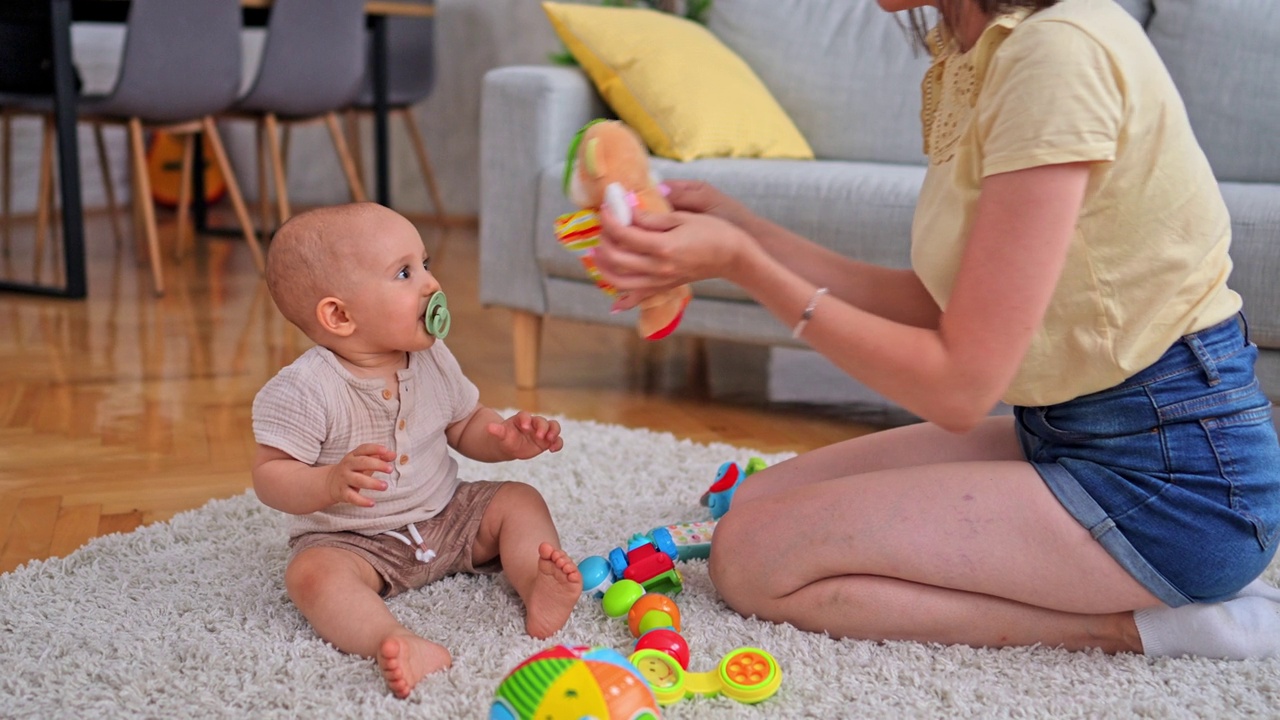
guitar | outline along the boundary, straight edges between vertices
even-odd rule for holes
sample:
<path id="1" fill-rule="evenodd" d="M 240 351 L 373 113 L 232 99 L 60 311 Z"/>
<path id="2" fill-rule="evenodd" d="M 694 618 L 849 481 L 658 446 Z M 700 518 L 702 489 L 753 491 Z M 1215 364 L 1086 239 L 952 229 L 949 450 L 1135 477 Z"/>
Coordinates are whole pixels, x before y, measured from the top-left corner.
<path id="1" fill-rule="evenodd" d="M 151 183 L 153 200 L 159 205 L 172 208 L 177 206 L 182 179 L 181 172 L 185 137 L 162 131 L 153 132 L 148 145 L 147 160 L 147 171 Z M 226 191 L 226 182 L 217 164 L 212 162 L 213 152 L 207 137 L 203 139 L 204 191 L 206 204 L 213 204 L 222 198 Z"/>

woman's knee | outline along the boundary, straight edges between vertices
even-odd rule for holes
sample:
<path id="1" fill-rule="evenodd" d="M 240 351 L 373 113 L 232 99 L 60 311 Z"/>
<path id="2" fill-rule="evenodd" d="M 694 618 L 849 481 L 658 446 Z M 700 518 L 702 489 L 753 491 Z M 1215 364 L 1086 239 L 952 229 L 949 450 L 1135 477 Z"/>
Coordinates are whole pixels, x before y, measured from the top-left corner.
<path id="1" fill-rule="evenodd" d="M 708 564 L 709 576 L 718 593 L 728 606 L 743 615 L 758 614 L 767 591 L 762 582 L 758 557 L 753 542 L 751 517 L 754 513 L 751 507 L 744 505 L 735 507 L 717 523 Z"/>

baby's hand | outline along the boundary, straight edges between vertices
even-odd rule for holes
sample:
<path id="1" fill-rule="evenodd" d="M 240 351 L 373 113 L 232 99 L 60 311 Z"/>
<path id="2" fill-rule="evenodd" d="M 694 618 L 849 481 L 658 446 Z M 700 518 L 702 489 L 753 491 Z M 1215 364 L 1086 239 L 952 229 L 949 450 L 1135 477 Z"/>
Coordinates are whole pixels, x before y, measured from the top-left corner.
<path id="1" fill-rule="evenodd" d="M 349 453 L 337 464 L 330 466 L 326 479 L 329 496 L 334 503 L 347 503 L 362 507 L 373 507 L 375 502 L 359 493 L 361 489 L 381 491 L 387 489 L 387 482 L 372 477 L 374 472 L 390 473 L 393 469 L 391 462 L 394 458 L 394 453 L 389 449 L 376 443 L 365 443 Z"/>
<path id="2" fill-rule="evenodd" d="M 511 459 L 529 459 L 546 451 L 556 452 L 563 448 L 563 440 L 560 436 L 560 424 L 556 421 L 522 411 L 499 423 L 488 423 L 487 431 L 498 440 L 500 449 Z"/>

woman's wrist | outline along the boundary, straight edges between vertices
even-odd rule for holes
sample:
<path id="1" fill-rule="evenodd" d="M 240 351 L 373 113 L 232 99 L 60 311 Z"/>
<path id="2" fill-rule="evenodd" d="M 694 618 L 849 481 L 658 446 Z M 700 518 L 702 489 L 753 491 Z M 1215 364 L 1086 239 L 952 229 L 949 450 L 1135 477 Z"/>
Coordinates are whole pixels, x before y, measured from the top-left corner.
<path id="1" fill-rule="evenodd" d="M 810 298 L 802 312 L 798 321 L 794 326 L 792 332 L 793 339 L 799 339 L 816 311 L 820 299 L 830 291 L 825 287 L 818 287 Z"/>
<path id="2" fill-rule="evenodd" d="M 753 287 L 776 271 L 776 262 L 763 248 L 754 236 L 738 227 L 739 238 L 736 242 L 736 248 L 722 275 L 723 278 L 751 292 Z"/>
<path id="3" fill-rule="evenodd" d="M 733 241 L 733 251 L 721 277 L 738 286 L 746 286 L 756 272 L 755 267 L 768 256 L 760 247 L 760 243 L 755 240 L 755 236 L 738 225 L 732 225 L 736 232 Z"/>

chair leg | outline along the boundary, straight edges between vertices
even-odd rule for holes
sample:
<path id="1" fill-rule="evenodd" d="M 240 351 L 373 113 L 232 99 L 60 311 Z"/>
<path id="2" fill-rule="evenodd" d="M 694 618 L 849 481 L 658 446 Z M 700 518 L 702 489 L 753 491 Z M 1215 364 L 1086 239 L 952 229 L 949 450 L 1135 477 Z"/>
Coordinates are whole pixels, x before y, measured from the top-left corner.
<path id="1" fill-rule="evenodd" d="M 280 154 L 282 159 L 281 166 L 281 171 L 287 185 L 287 163 L 290 156 L 290 151 L 292 123 L 279 123 L 280 133 Z M 276 118 L 278 123 L 278 115 Z"/>
<path id="2" fill-rule="evenodd" d="M 325 115 L 324 120 L 331 136 L 343 171 L 348 183 L 352 201 L 357 202 L 365 202 L 367 197 L 353 157 L 350 152 L 338 120 L 337 112 L 330 112 Z"/>
<path id="3" fill-rule="evenodd" d="M 180 177 L 176 224 L 177 224 L 174 251 L 175 259 L 182 259 L 184 251 L 192 197 L 192 179 L 196 134 L 188 133 L 183 136 L 183 150 Z"/>
<path id="4" fill-rule="evenodd" d="M 226 180 L 227 190 L 245 238 L 249 245 L 255 265 L 260 273 L 265 272 L 265 260 L 262 249 L 255 232 L 236 179 L 212 116 L 206 116 L 203 120 L 204 133 L 208 140 L 220 170 Z"/>
<path id="5" fill-rule="evenodd" d="M 53 177 L 53 148 L 55 137 L 55 130 L 52 117 L 45 116 L 42 121 L 42 140 L 37 197 L 37 211 L 33 274 L 37 280 L 41 272 L 44 250 L 47 238 L 51 213 L 51 201 Z"/>
<path id="6" fill-rule="evenodd" d="M 257 180 L 261 234 L 264 240 L 269 239 L 271 234 L 272 222 L 270 206 L 270 193 L 268 177 L 269 157 L 263 122 L 254 122 L 257 165 Z"/>
<path id="7" fill-rule="evenodd" d="M 395 112 L 401 115 L 418 158 L 420 168 L 436 213 L 437 222 L 443 226 L 445 218 L 445 212 L 425 144 L 411 111 L 407 108 Z"/>
<path id="8" fill-rule="evenodd" d="M 126 154 L 129 171 L 127 175 L 130 189 L 131 223 L 131 237 L 133 241 L 133 253 L 138 265 L 142 264 L 142 259 L 146 253 L 145 244 L 145 219 L 142 207 L 144 199 L 138 189 L 137 178 L 139 172 L 149 172 L 145 165 L 140 169 L 136 164 L 126 122 L 124 127 L 126 138 Z"/>
<path id="9" fill-rule="evenodd" d="M 142 123 L 139 118 L 133 117 L 128 120 L 129 143 L 134 163 L 135 186 L 142 213 L 145 233 L 155 292 L 158 297 L 164 295 L 163 260 L 161 256 L 149 175 L 148 176 Z"/>
<path id="10" fill-rule="evenodd" d="M 343 114 L 348 146 L 358 172 L 363 182 L 364 176 L 364 165 L 360 132 L 360 114 L 354 109 L 347 109 Z"/>
<path id="11" fill-rule="evenodd" d="M 117 251 L 122 247 L 124 234 L 119 216 L 118 207 L 103 131 L 102 123 L 94 123 L 93 127 L 103 185 L 105 193 Z"/>
<path id="12" fill-rule="evenodd" d="M 539 365 L 542 316 L 527 311 L 515 310 L 513 314 L 513 340 L 516 389 L 535 389 L 537 382 Z"/>
<path id="13" fill-rule="evenodd" d="M 11 253 L 11 208 L 12 144 L 11 117 L 9 110 L 0 110 L 0 130 L 3 134 L 2 160 L 0 159 L 2 177 L 0 177 L 0 222 L 4 223 L 0 232 L 2 236 L 2 249 L 3 257 L 8 258 Z"/>
<path id="14" fill-rule="evenodd" d="M 279 124 L 276 117 L 273 113 L 267 113 L 264 117 L 265 130 L 270 154 L 275 183 L 278 217 L 278 221 L 282 224 L 291 217 L 291 211 L 289 205 L 284 167 L 284 157 L 281 151 L 279 133 Z"/>

